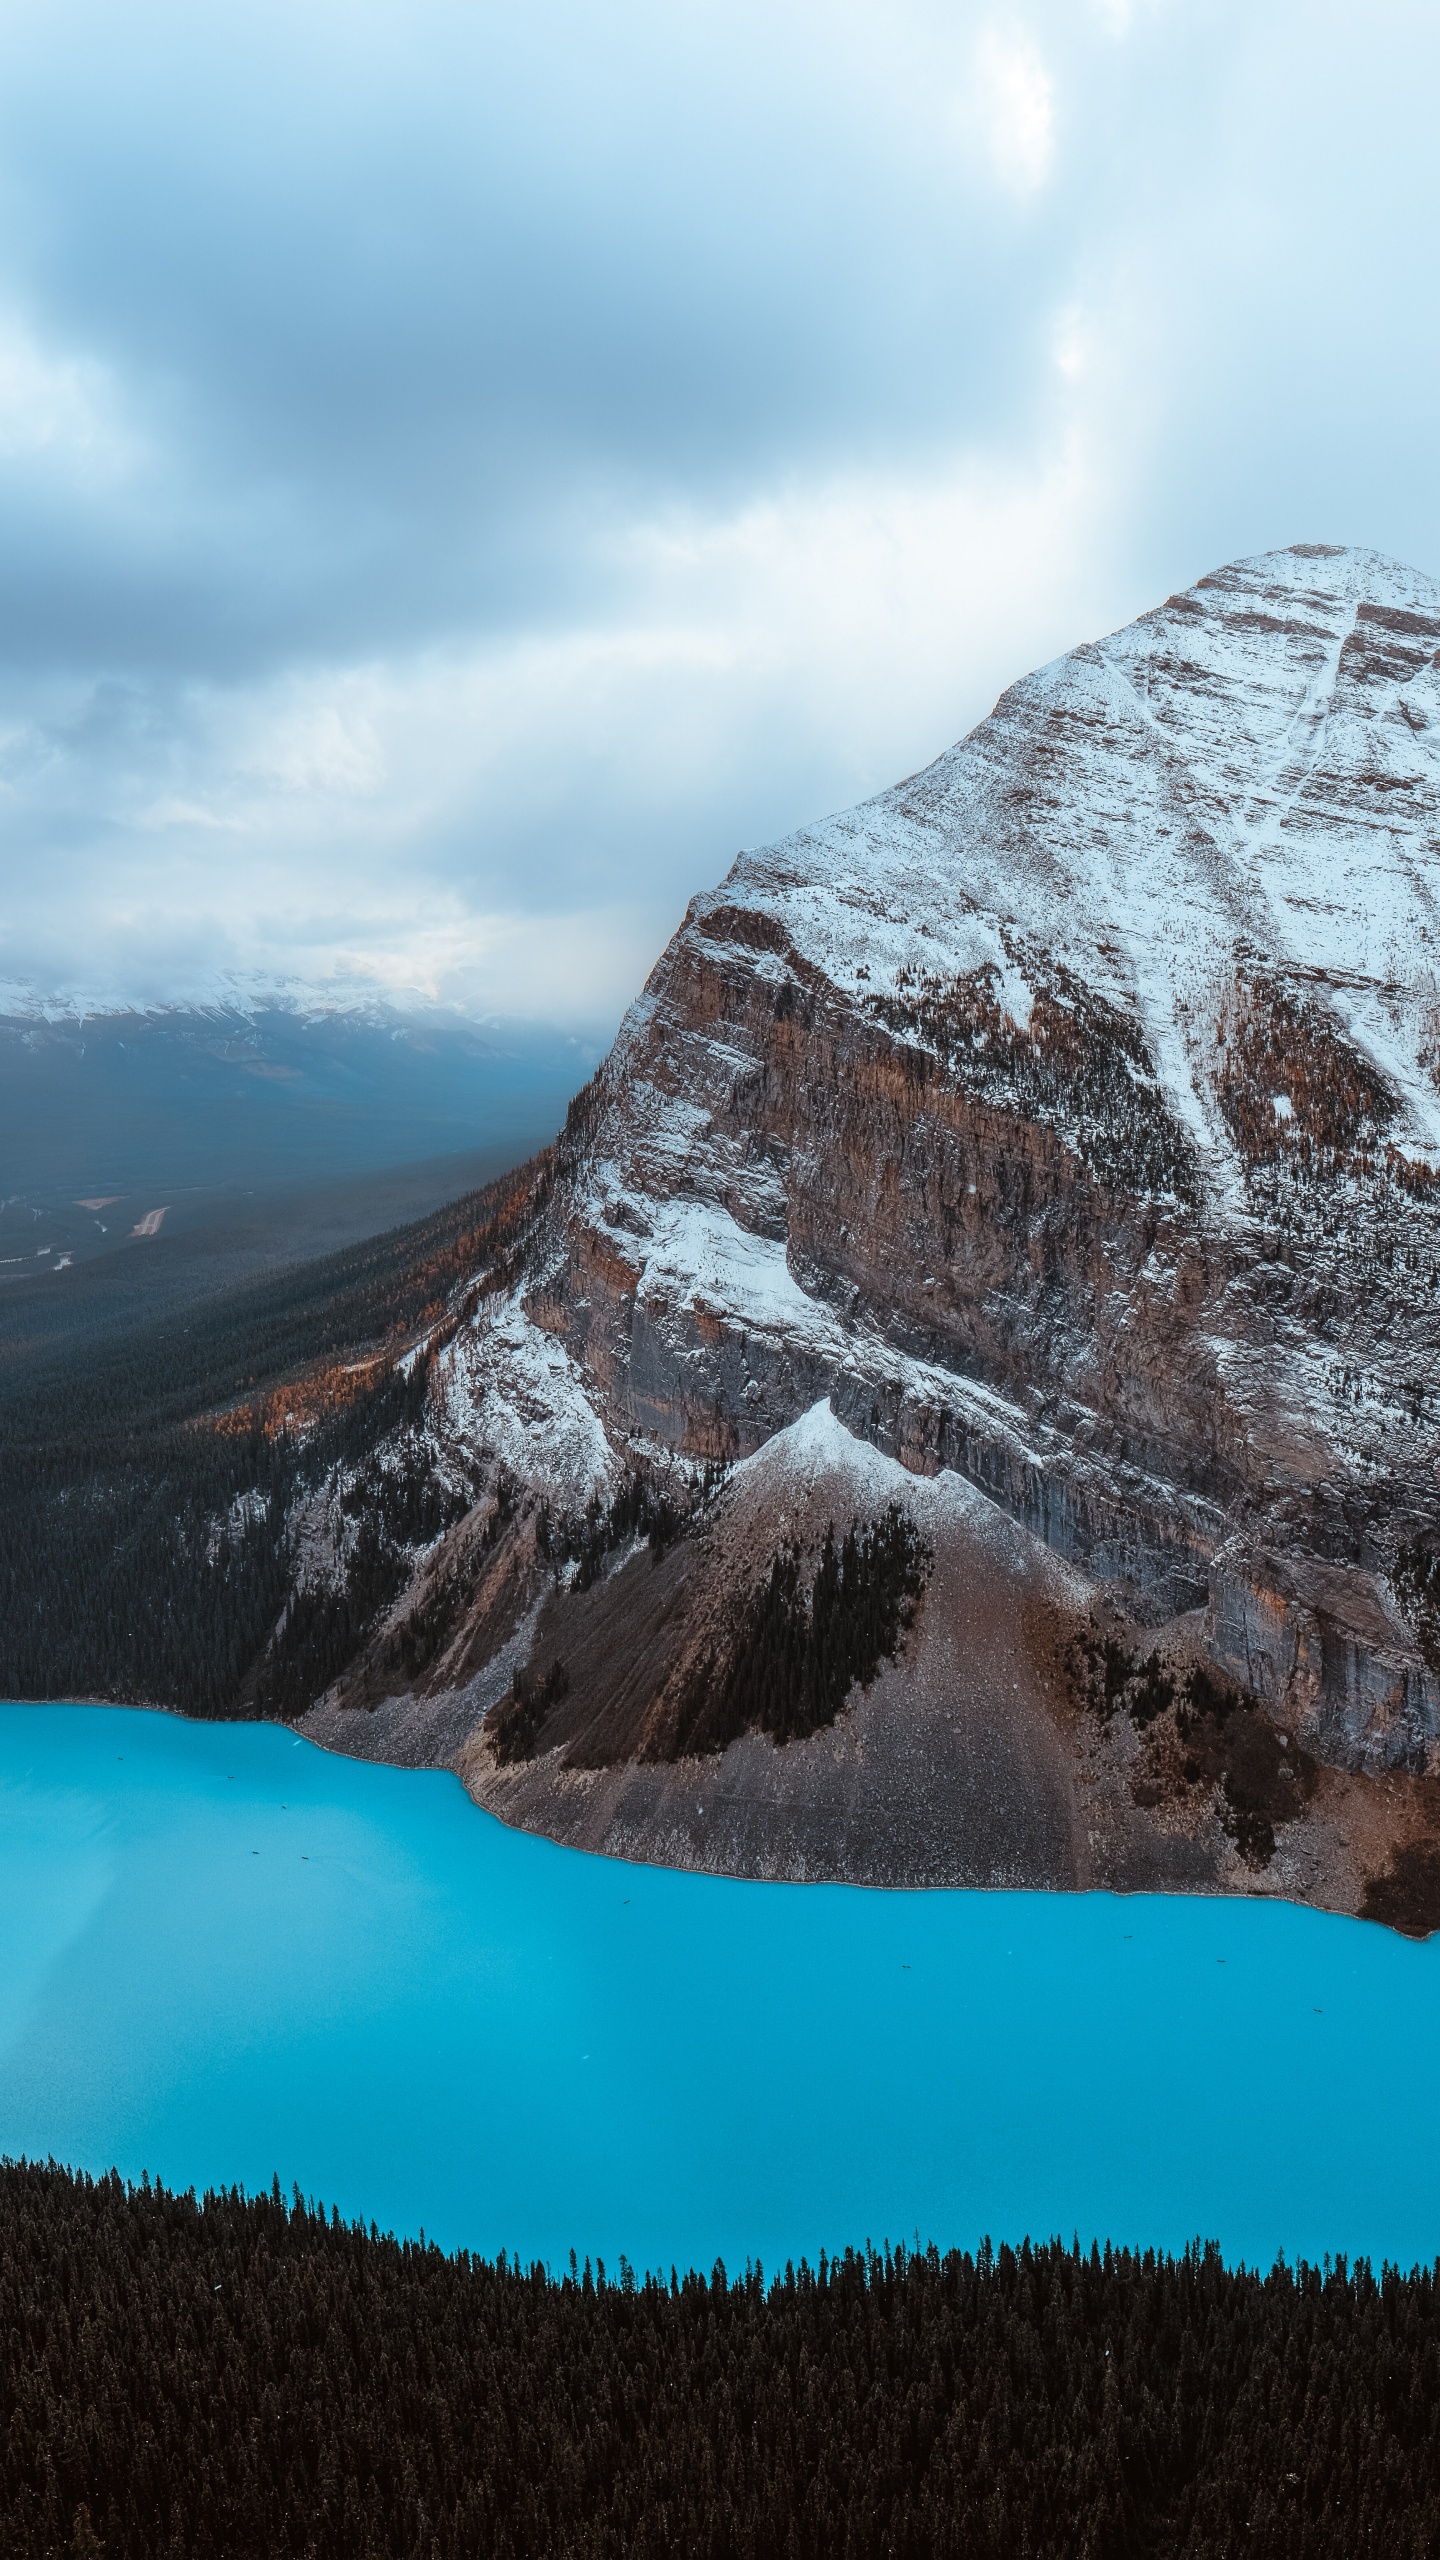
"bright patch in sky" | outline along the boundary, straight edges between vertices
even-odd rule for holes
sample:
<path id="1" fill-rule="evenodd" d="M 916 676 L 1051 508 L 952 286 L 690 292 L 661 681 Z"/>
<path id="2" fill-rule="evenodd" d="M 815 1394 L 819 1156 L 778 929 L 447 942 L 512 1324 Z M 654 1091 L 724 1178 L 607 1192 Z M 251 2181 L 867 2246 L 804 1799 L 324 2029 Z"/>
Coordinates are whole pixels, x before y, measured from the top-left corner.
<path id="1" fill-rule="evenodd" d="M 1023 195 L 1039 188 L 1050 174 L 1055 145 L 1053 88 L 1042 57 L 1032 41 L 991 31 L 982 38 L 978 51 L 977 73 L 996 170 L 1002 181 Z"/>

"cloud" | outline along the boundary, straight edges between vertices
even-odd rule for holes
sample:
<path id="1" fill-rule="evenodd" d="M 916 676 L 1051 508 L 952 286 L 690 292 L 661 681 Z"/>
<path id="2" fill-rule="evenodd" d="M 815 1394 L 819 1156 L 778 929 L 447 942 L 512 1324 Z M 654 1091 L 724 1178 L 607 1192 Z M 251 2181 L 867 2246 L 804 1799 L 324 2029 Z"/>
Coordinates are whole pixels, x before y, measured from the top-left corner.
<path id="1" fill-rule="evenodd" d="M 112 480 L 130 459 L 130 445 L 105 368 L 91 360 L 52 357 L 19 321 L 0 319 L 0 464 L 14 464 L 44 456 L 60 460 L 74 480 Z"/>
<path id="2" fill-rule="evenodd" d="M 212 974 L 264 970 L 269 953 L 314 982 L 348 974 L 478 1010 L 613 1021 L 696 888 L 716 878 L 739 847 L 883 785 L 988 708 L 996 660 L 1008 671 L 1067 644 L 1093 585 L 1101 504 L 1094 459 L 1081 437 L 1039 474 L 972 465 L 925 483 L 862 474 L 718 515 L 678 509 L 626 532 L 604 581 L 629 599 L 624 617 L 373 662 L 312 666 L 243 688 L 203 686 L 52 706 L 0 749 L 0 844 L 18 856 L 22 828 L 60 846 L 75 895 L 46 965 L 98 999 L 115 978 L 157 997 L 195 979 L 197 918 L 205 918 Z M 23 947 L 0 943 L 0 976 L 23 975 Z"/>
<path id="3" fill-rule="evenodd" d="M 1437 183 L 1428 125 L 1440 39 L 1428 13 L 1379 1 L 1362 19 L 1327 0 L 997 8 L 916 0 L 620 0 L 606 13 L 556 0 L 520 12 L 479 0 L 216 0 L 212 8 L 60 0 L 0 21 L 0 975 L 130 994 L 170 994 L 228 972 L 357 979 L 604 1027 L 634 988 L 692 892 L 734 854 L 909 771 L 961 731 L 1014 675 L 1235 553 L 1304 536 L 1364 540 L 1440 566 L 1433 451 L 1440 369 L 1432 259 Z"/>

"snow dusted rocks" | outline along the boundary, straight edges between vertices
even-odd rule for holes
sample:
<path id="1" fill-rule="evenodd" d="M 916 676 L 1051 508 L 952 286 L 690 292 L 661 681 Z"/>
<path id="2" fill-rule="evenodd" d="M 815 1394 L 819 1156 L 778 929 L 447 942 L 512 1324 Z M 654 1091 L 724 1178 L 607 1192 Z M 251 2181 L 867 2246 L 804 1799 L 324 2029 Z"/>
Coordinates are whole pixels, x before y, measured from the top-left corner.
<path id="1" fill-rule="evenodd" d="M 719 890 L 696 898 L 539 1180 L 528 1241 L 503 1306 L 447 1352 L 442 1393 L 470 1436 L 552 1506 L 611 1489 L 625 1468 L 746 1461 L 823 1400 L 849 1435 L 917 1479 L 953 1474 L 1135 1628 L 1186 1627 L 1319 1765 L 1440 1772 L 1440 1647 L 1402 1603 L 1440 1529 L 1440 980 L 1440 588 L 1377 555 L 1310 544 L 1239 563 L 1015 685 L 965 741 L 877 800 L 737 862 Z"/>
<path id="2" fill-rule="evenodd" d="M 432 1393 L 440 1434 L 468 1453 L 488 1458 L 561 1511 L 582 1511 L 591 1500 L 612 1494 L 621 1469 L 583 1378 L 561 1342 L 530 1320 L 517 1296 L 484 1300 L 473 1321 L 455 1335 L 438 1357 Z"/>

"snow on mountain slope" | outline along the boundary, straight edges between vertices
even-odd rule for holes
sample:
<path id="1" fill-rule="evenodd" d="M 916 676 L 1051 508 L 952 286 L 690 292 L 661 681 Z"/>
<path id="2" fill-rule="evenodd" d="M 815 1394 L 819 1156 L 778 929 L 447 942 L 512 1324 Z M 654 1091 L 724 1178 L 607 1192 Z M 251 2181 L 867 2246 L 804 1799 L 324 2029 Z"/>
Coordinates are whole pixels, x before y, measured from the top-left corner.
<path id="1" fill-rule="evenodd" d="M 795 944 L 839 983 L 879 985 L 903 967 L 999 968 L 1006 1005 L 1023 1023 L 1024 983 L 1008 972 L 1003 928 L 1017 928 L 1116 1004 L 1137 1007 L 1184 1090 L 1188 1013 L 1241 947 L 1325 976 L 1399 1071 L 1416 1072 L 1417 1044 L 1399 1032 L 1420 978 L 1429 989 L 1437 916 L 1434 859 L 1440 779 L 1440 587 L 1373 554 L 1306 546 L 1223 569 L 1115 636 L 1074 652 L 1014 686 L 975 732 L 922 773 L 859 810 L 736 864 L 722 895 L 782 918 Z M 1427 1138 L 1440 1138 L 1440 1104 L 1427 1077 L 1411 1097 Z"/>
<path id="2" fill-rule="evenodd" d="M 489 1457 L 563 1510 L 581 1511 L 591 1500 L 612 1493 L 620 1470 L 601 1420 L 564 1345 L 531 1321 L 514 1297 L 485 1303 L 476 1321 L 462 1330 L 439 1355 L 433 1392 L 441 1436 Z"/>

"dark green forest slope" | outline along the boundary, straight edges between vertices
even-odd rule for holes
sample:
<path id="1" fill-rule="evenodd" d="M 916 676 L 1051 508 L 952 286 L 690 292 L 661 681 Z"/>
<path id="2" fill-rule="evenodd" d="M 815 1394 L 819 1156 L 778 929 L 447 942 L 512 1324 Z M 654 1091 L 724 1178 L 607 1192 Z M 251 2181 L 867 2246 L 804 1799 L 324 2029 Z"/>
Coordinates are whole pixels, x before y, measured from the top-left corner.
<path id="1" fill-rule="evenodd" d="M 156 1322 L 94 1339 L 13 1341 L 0 1365 L 0 1696 L 160 1701 L 211 1716 L 304 1706 L 340 1665 L 364 1620 L 400 1586 L 406 1538 L 435 1535 L 437 1493 L 404 1470 L 377 1476 L 362 1522 L 352 1591 L 324 1623 L 301 1616 L 272 1644 L 290 1584 L 285 1518 L 296 1497 L 341 1462 L 354 1467 L 423 1408 L 427 1355 L 402 1365 L 400 1356 L 424 1329 L 443 1324 L 456 1292 L 486 1266 L 503 1268 L 507 1243 L 546 1186 L 545 1158 L 425 1219 L 323 1258 L 210 1296 Z M 305 1429 L 285 1427 L 288 1380 Z"/>
<path id="2" fill-rule="evenodd" d="M 1440 2547 L 1440 2271 L 1373 2276 L 1365 2267 L 1232 2272 L 1211 2249 L 1173 2258 L 1043 2247 L 967 2255 L 849 2253 L 811 2269 L 643 2280 L 586 2266 L 561 2278 L 378 2237 L 280 2198 L 186 2197 L 17 2164 L 0 2170 L 0 2548 L 13 2560 L 502 2560 L 883 2560 L 1231 2560 L 1416 2560 Z"/>

